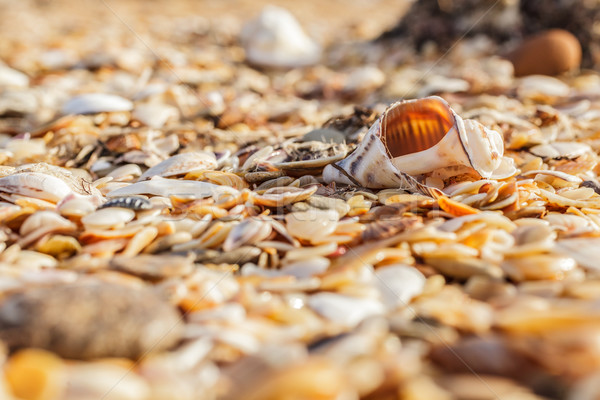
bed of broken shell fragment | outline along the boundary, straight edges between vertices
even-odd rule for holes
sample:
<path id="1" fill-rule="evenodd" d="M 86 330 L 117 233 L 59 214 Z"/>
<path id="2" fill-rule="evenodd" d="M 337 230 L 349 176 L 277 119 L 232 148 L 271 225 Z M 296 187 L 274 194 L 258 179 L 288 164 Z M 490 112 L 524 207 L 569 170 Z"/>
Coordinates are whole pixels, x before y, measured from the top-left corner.
<path id="1" fill-rule="evenodd" d="M 120 398 L 127 399 L 277 399 L 293 393 L 305 399 L 466 398 L 477 392 L 483 397 L 595 399 L 600 392 L 597 377 L 600 364 L 598 299 L 600 295 L 600 184 L 597 176 L 600 75 L 592 71 L 560 77 L 538 75 L 515 78 L 511 62 L 489 55 L 480 38 L 466 39 L 422 82 L 420 72 L 430 66 L 427 56 L 411 55 L 413 62 L 397 67 L 386 61 L 407 52 L 405 45 L 383 52 L 376 42 L 324 52 L 349 68 L 303 66 L 296 75 L 264 67 L 294 67 L 299 55 L 252 51 L 252 37 L 274 19 L 288 21 L 286 34 L 305 35 L 287 12 L 271 8 L 245 30 L 243 43 L 252 68 L 238 62 L 235 53 L 212 47 L 214 69 L 194 69 L 190 52 L 180 54 L 190 65 L 175 72 L 199 89 L 192 94 L 159 70 L 155 81 L 140 81 L 139 72 L 153 62 L 142 54 L 112 60 L 111 68 L 71 69 L 68 54 L 52 53 L 55 66 L 32 64 L 29 52 L 0 70 L 2 129 L 0 144 L 0 328 L 3 399 L 43 399 Z M 309 40 L 299 59 L 312 64 L 324 51 Z M 392 103 L 403 95 L 421 100 Z M 287 90 L 271 91 L 276 82 Z"/>

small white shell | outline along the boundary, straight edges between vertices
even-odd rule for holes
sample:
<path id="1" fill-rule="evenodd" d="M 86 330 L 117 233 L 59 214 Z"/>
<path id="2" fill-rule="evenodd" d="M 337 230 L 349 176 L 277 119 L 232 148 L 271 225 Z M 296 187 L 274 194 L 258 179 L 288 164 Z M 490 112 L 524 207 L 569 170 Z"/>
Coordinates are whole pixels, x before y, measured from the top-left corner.
<path id="1" fill-rule="evenodd" d="M 179 114 L 176 108 L 163 104 L 151 104 L 145 104 L 137 105 L 132 115 L 133 118 L 141 122 L 145 125 L 155 129 L 162 128 L 170 118 L 177 118 Z"/>
<path id="2" fill-rule="evenodd" d="M 357 91 L 358 92 L 371 90 L 375 90 L 383 85 L 385 82 L 386 77 L 383 71 L 375 66 L 369 65 L 357 68 L 351 72 L 347 78 L 344 90 L 351 92 Z"/>
<path id="3" fill-rule="evenodd" d="M 2 192 L 21 195 L 49 201 L 56 203 L 73 193 L 69 185 L 60 179 L 53 176 L 41 173 L 31 172 L 22 172 L 0 178 L 0 196 Z"/>
<path id="4" fill-rule="evenodd" d="M 242 44 L 246 52 L 247 59 L 250 63 L 268 67 L 289 68 L 311 65 L 319 61 L 321 54 L 321 49 L 304 31 L 301 26 L 291 13 L 282 8 L 274 6 L 266 6 L 258 18 L 246 24 L 242 31 L 241 38 Z"/>
<path id="5" fill-rule="evenodd" d="M 138 176 L 142 175 L 141 168 L 136 164 L 127 164 L 122 166 L 115 169 L 105 176 L 114 178 L 116 180 L 122 179 L 131 176 Z"/>
<path id="6" fill-rule="evenodd" d="M 598 261 L 600 258 L 600 238 L 594 237 L 584 237 L 580 238 L 576 238 L 560 240 L 557 242 L 556 251 L 571 257 L 582 267 L 593 270 L 600 270 L 600 265 Z"/>
<path id="7" fill-rule="evenodd" d="M 559 97 L 565 97 L 569 95 L 570 89 L 567 84 L 556 78 L 548 76 L 538 75 L 532 75 L 520 79 L 519 85 L 517 89 L 517 95 L 521 98 L 544 100 Z"/>
<path id="8" fill-rule="evenodd" d="M 217 161 L 215 156 L 213 153 L 205 152 L 189 152 L 175 155 L 163 161 L 149 169 L 139 178 L 139 181 L 143 181 L 151 178 L 155 176 L 167 177 L 179 175 L 194 171 L 213 170 L 217 168 Z"/>
<path id="9" fill-rule="evenodd" d="M 289 213 L 285 217 L 288 232 L 293 236 L 300 239 L 311 241 L 321 239 L 331 234 L 335 231 L 339 218 L 339 214 L 334 210 L 327 210 L 309 209 L 311 210 Z"/>
<path id="10" fill-rule="evenodd" d="M 25 87 L 29 86 L 29 77 L 21 72 L 3 65 L 0 65 L 0 87 Z"/>
<path id="11" fill-rule="evenodd" d="M 591 147 L 587 144 L 574 142 L 558 142 L 557 141 L 547 144 L 542 144 L 531 147 L 529 150 L 534 155 L 545 158 L 575 158 L 591 151 Z"/>
<path id="12" fill-rule="evenodd" d="M 325 257 L 315 257 L 307 259 L 298 261 L 288 264 L 281 268 L 281 273 L 294 276 L 300 279 L 309 278 L 314 275 L 323 273 L 327 270 L 331 263 L 329 259 Z"/>
<path id="13" fill-rule="evenodd" d="M 30 159 L 35 157 L 39 157 L 47 152 L 45 141 L 42 139 L 11 139 L 6 146 L 6 150 L 12 154 L 12 158 L 16 160 L 22 160 L 28 158 Z"/>
<path id="14" fill-rule="evenodd" d="M 63 105 L 62 114 L 92 114 L 104 112 L 110 112 L 129 111 L 133 109 L 133 103 L 125 98 L 115 95 L 99 93 L 90 93 L 74 97 Z"/>
<path id="15" fill-rule="evenodd" d="M 21 236 L 25 236 L 38 229 L 43 228 L 49 229 L 51 230 L 65 228 L 75 228 L 75 225 L 70 221 L 51 211 L 40 211 L 33 214 L 26 219 L 21 226 L 19 232 Z"/>
<path id="16" fill-rule="evenodd" d="M 580 177 L 574 175 L 568 174 L 564 172 L 552 170 L 531 170 L 525 172 L 521 174 L 522 176 L 539 175 L 537 174 L 550 176 L 558 178 L 568 182 L 575 183 L 582 183 L 584 179 L 578 178 Z"/>
<path id="17" fill-rule="evenodd" d="M 130 221 L 135 217 L 135 212 L 129 209 L 112 207 L 110 208 L 101 209 L 83 217 L 81 221 L 87 229 L 107 229 L 121 226 Z"/>
<path id="18" fill-rule="evenodd" d="M 261 241 L 267 238 L 271 234 L 272 228 L 269 222 L 257 219 L 250 218 L 243 221 L 232 228 L 222 247 L 224 251 L 231 251 L 244 245 L 253 244 Z"/>
<path id="19" fill-rule="evenodd" d="M 383 301 L 389 309 L 394 309 L 400 307 L 406 307 L 413 297 L 420 295 L 424 288 L 426 279 L 420 271 L 410 266 L 398 264 L 381 267 L 374 272 L 377 279 L 377 285 L 382 295 Z"/>
<path id="20" fill-rule="evenodd" d="M 309 306 L 318 313 L 327 319 L 345 326 L 350 327 L 358 325 L 361 321 L 370 316 L 383 314 L 385 310 L 383 305 L 378 299 L 362 298 L 358 298 L 332 293 L 322 292 L 311 296 L 308 301 Z"/>
<path id="21" fill-rule="evenodd" d="M 63 202 L 59 205 L 58 210 L 61 215 L 72 217 L 81 217 L 88 214 L 93 213 L 96 207 L 95 204 L 88 199 L 82 198 L 74 198 Z"/>

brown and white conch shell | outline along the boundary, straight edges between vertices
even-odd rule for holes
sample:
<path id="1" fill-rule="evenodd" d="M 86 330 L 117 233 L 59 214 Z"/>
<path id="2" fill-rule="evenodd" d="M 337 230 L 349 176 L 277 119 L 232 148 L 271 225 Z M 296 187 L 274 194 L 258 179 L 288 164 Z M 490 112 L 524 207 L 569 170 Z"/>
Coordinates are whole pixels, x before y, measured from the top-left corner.
<path id="1" fill-rule="evenodd" d="M 323 172 L 323 177 L 326 182 L 333 182 L 358 185 L 369 188 L 399 187 L 432 195 L 431 189 L 421 184 L 412 177 L 446 167 L 463 165 L 474 169 L 482 178 L 490 178 L 503 162 L 503 140 L 501 134 L 485 127 L 475 120 L 464 120 L 453 111 L 445 100 L 436 96 L 426 98 L 397 102 L 388 107 L 367 133 L 358 147 L 351 155 L 336 163 L 328 165 Z"/>

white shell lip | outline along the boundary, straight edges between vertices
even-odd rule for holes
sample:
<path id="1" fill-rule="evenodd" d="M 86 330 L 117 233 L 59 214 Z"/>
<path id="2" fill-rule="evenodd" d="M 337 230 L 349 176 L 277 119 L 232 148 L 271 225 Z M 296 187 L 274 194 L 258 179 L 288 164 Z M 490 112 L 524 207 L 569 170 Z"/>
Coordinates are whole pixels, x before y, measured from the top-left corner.
<path id="1" fill-rule="evenodd" d="M 368 132 L 356 150 L 349 156 L 334 165 L 328 165 L 323 172 L 324 181 L 359 185 L 369 188 L 397 187 L 402 175 L 414 176 L 431 172 L 437 169 L 452 166 L 463 165 L 473 168 L 482 178 L 490 178 L 503 162 L 504 147 L 501 134 L 485 127 L 475 120 L 464 120 L 454 112 L 445 100 L 437 96 L 397 102 L 388 107 Z M 405 147 L 418 151 L 402 154 Z"/>
<path id="2" fill-rule="evenodd" d="M 487 128 L 478 122 L 473 120 L 461 120 L 464 127 L 465 142 L 463 140 L 463 147 L 467 154 L 471 165 L 482 177 L 487 178 L 491 177 L 494 171 L 500 166 L 504 152 L 503 141 L 501 135 L 497 132 Z"/>

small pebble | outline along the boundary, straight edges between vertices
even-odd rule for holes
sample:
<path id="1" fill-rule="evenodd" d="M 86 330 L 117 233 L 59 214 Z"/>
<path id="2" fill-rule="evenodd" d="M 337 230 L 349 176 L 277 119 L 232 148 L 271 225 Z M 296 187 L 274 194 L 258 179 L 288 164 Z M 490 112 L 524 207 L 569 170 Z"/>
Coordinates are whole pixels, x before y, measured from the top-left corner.
<path id="1" fill-rule="evenodd" d="M 569 32 L 562 30 L 556 29 L 543 32 L 524 40 L 520 46 L 509 54 L 507 58 L 513 63 L 515 76 L 538 75 L 557 75 L 577 69 L 581 63 L 582 53 L 581 45 L 575 36 Z"/>
<path id="2" fill-rule="evenodd" d="M 65 358 L 88 359 L 103 357 L 123 357 L 135 359 L 151 351 L 160 351 L 171 347 L 179 341 L 182 330 L 178 312 L 149 289 L 134 290 L 117 284 L 71 284 L 29 289 L 9 296 L 0 305 L 0 339 L 6 343 L 11 350 L 28 347 L 36 347 L 51 351 Z"/>

